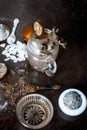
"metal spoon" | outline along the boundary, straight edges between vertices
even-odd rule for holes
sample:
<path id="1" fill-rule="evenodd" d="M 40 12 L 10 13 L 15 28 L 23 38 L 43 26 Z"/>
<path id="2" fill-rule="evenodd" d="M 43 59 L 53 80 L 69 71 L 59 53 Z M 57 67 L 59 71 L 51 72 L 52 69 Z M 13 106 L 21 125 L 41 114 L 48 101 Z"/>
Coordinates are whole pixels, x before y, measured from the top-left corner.
<path id="1" fill-rule="evenodd" d="M 11 44 L 15 42 L 16 40 L 15 32 L 18 24 L 19 23 L 19 19 L 17 18 L 15 19 L 14 20 L 13 27 L 12 31 L 10 35 L 7 39 L 7 43 Z"/>
<path id="2" fill-rule="evenodd" d="M 31 93 L 36 92 L 40 90 L 59 90 L 61 87 L 61 85 L 57 85 L 49 86 L 45 87 L 47 86 L 40 86 L 42 87 L 33 85 L 27 85 L 25 88 L 25 89 L 27 93 Z"/>

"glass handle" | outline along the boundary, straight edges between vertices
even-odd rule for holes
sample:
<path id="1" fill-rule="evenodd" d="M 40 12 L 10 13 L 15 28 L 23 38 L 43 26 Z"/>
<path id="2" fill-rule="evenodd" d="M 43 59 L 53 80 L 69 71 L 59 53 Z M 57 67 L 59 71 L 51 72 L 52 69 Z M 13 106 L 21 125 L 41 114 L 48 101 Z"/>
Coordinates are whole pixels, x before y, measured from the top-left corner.
<path id="1" fill-rule="evenodd" d="M 47 60 L 47 70 L 46 68 L 45 72 L 47 76 L 52 76 L 56 73 L 57 67 L 57 65 L 55 61 L 52 57 L 48 57 Z"/>

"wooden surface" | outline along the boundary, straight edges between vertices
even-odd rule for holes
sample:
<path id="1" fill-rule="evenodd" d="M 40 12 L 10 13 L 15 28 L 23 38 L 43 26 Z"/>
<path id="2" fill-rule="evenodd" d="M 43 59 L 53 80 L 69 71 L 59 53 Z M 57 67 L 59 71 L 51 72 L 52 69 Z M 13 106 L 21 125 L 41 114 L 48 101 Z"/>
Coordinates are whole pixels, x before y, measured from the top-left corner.
<path id="1" fill-rule="evenodd" d="M 24 78 L 25 82 L 29 83 L 30 84 L 39 85 L 40 87 L 44 85 L 45 86 L 57 84 L 59 84 L 63 87 L 59 90 L 55 90 L 57 91 L 52 90 L 48 91 L 38 91 L 37 93 L 41 94 L 45 96 L 52 102 L 54 109 L 54 115 L 51 121 L 46 127 L 42 128 L 42 130 L 51 130 L 49 129 L 56 130 L 86 130 L 87 128 L 87 110 L 85 110 L 85 112 L 79 116 L 71 118 L 72 117 L 67 116 L 61 112 L 58 106 L 58 98 L 62 91 L 63 91 L 68 88 L 72 88 L 73 87 L 81 90 L 87 97 L 87 43 L 87 39 L 86 35 L 87 29 L 86 30 L 87 25 L 87 21 L 86 17 L 87 13 L 86 11 L 86 7 L 85 7 L 87 2 L 85 0 L 69 1 L 64 2 L 64 0 L 53 0 L 55 1 L 48 0 L 44 1 L 36 0 L 38 1 L 30 0 L 17 0 L 13 1 L 9 0 L 2 0 L 4 1 L 0 1 L 0 22 L 2 22 L 6 23 L 12 30 L 12 27 L 13 19 L 17 17 L 20 19 L 20 23 L 17 29 L 16 36 L 17 36 L 17 40 L 23 41 L 22 36 L 22 31 L 26 25 L 31 24 L 37 19 L 41 19 L 44 23 L 46 27 L 51 28 L 55 25 L 59 28 L 59 31 L 58 36 L 68 42 L 67 48 L 66 50 L 61 47 L 56 61 L 57 63 L 58 68 L 56 74 L 52 77 L 48 77 L 44 74 L 36 71 L 31 68 L 27 60 L 23 62 L 14 63 L 11 61 L 6 62 L 4 61 L 4 57 L 1 53 L 2 52 L 2 48 L 0 48 L 0 58 L 0 62 L 4 62 L 7 66 L 8 70 L 8 73 L 5 79 L 0 82 L 2 83 L 15 84 L 20 78 Z M 9 106 L 8 112 L 6 113 L 1 113 L 2 117 L 0 120 L 0 130 L 27 130 L 27 128 L 23 127 L 18 120 L 16 116 L 16 114 L 12 107 Z M 25 69 L 28 73 L 21 75 L 17 73 L 19 69 Z M 15 71 L 15 75 L 11 73 L 11 70 Z"/>

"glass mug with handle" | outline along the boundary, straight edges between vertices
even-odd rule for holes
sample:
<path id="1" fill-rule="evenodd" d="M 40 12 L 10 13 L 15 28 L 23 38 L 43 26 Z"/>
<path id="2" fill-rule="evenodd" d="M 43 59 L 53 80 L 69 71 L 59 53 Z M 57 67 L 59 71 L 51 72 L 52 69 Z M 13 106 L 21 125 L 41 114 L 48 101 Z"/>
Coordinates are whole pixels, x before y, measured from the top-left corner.
<path id="1" fill-rule="evenodd" d="M 44 30 L 46 34 L 46 36 L 42 38 L 38 38 L 34 33 L 32 35 L 27 42 L 27 46 L 28 60 L 31 66 L 35 69 L 42 72 L 45 72 L 47 76 L 52 76 L 56 73 L 57 69 L 57 65 L 55 60 L 56 60 L 59 50 L 58 38 L 54 30 L 46 29 L 44 29 Z"/>

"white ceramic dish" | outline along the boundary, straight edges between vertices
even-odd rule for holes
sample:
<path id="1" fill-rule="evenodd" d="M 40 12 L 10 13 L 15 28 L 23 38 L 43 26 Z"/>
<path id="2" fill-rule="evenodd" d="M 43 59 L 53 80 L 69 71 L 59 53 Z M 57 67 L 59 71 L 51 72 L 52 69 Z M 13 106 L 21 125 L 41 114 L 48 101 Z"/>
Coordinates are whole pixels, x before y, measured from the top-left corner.
<path id="1" fill-rule="evenodd" d="M 10 33 L 10 32 L 9 28 L 5 25 L 4 24 L 0 24 L 0 41 L 3 41 L 7 39 Z"/>
<path id="2" fill-rule="evenodd" d="M 82 93 L 84 92 L 81 92 L 81 91 L 77 89 L 71 88 L 72 89 L 68 89 L 64 91 L 63 91 L 59 97 L 58 102 L 60 109 L 66 114 L 70 116 L 77 116 L 84 112 L 86 108 L 87 104 L 86 96 Z"/>
<path id="3" fill-rule="evenodd" d="M 45 97 L 39 94 L 31 94 L 29 95 L 28 95 L 22 98 L 18 103 L 16 109 L 16 111 L 18 119 L 22 125 L 23 125 L 28 128 L 35 129 L 39 129 L 47 125 L 51 120 L 53 116 L 53 107 L 50 101 Z"/>

